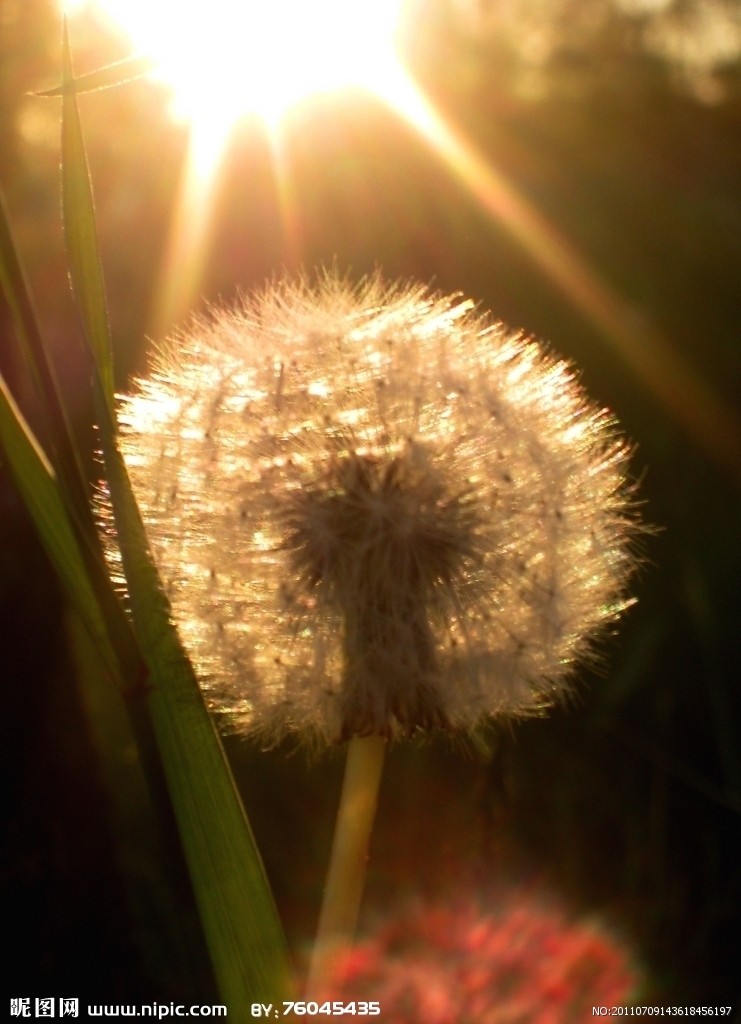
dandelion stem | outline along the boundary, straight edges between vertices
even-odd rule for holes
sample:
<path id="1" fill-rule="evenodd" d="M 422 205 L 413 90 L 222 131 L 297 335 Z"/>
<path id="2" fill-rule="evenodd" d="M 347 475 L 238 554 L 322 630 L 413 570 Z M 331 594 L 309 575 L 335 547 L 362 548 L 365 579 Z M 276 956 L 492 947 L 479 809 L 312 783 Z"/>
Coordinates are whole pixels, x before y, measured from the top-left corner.
<path id="1" fill-rule="evenodd" d="M 342 791 L 337 816 L 330 860 L 317 933 L 310 967 L 307 990 L 312 996 L 320 995 L 328 980 L 334 957 L 341 948 L 345 948 L 352 942 L 356 927 L 365 879 L 369 840 L 375 814 L 385 751 L 386 741 L 382 736 L 353 737 L 349 743 Z"/>

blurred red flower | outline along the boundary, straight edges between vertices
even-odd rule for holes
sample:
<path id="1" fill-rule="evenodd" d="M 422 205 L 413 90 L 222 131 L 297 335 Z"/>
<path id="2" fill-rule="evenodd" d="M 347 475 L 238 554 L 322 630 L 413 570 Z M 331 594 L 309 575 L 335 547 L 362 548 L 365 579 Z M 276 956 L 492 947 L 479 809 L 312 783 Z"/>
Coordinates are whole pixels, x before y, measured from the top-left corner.
<path id="1" fill-rule="evenodd" d="M 486 908 L 472 897 L 449 906 L 417 903 L 401 907 L 339 961 L 334 976 L 333 999 L 379 1001 L 382 1020 L 400 1024 L 575 1024 L 591 1018 L 593 1006 L 627 1005 L 638 984 L 638 973 L 627 950 L 595 920 L 574 920 L 545 897 L 519 892 Z"/>

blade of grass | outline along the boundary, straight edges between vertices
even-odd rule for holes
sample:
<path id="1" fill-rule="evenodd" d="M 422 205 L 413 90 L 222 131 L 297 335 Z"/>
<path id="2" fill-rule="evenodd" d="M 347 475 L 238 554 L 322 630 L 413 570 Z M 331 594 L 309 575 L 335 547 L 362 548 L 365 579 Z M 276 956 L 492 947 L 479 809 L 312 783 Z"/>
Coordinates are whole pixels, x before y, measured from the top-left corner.
<path id="1" fill-rule="evenodd" d="M 73 292 L 81 315 L 83 331 L 93 356 L 97 375 L 96 399 L 104 405 L 97 413 L 115 422 L 114 375 L 109 324 L 102 268 L 98 252 L 94 206 L 87 159 L 74 92 L 68 91 L 63 94 L 62 133 L 62 201 L 63 223 L 69 271 Z M 74 80 L 67 28 L 65 20 L 63 50 L 63 87 L 69 86 Z"/>
<path id="2" fill-rule="evenodd" d="M 221 995 L 235 1019 L 248 1019 L 250 1004 L 263 999 L 279 1001 L 288 989 L 289 970 L 283 935 L 260 858 L 221 745 L 172 622 L 168 604 L 162 592 L 123 460 L 116 446 L 112 363 L 103 278 L 96 239 L 92 192 L 75 94 L 70 91 L 63 98 L 63 210 L 70 272 L 91 350 L 98 366 L 96 383 L 102 442 L 110 495 L 127 583 L 134 630 L 149 668 L 147 702 L 194 890 Z M 64 81 L 73 79 L 68 39 L 64 34 Z"/>
<path id="3" fill-rule="evenodd" d="M 150 665 L 150 691 L 148 699 L 195 892 L 217 980 L 230 1012 L 238 1019 L 247 1019 L 248 1006 L 257 1001 L 281 1001 L 289 989 L 289 971 L 285 942 L 260 857 L 219 740 L 206 709 L 194 675 L 170 619 L 168 603 L 159 588 L 157 576 L 148 551 L 143 527 L 121 456 L 116 450 L 109 452 L 108 480 L 118 529 L 136 632 Z"/>
<path id="4" fill-rule="evenodd" d="M 0 380 L 0 450 L 4 448 L 11 473 L 70 602 L 107 671 L 94 676 L 98 707 L 115 708 L 121 695 L 126 695 L 125 709 L 147 781 L 152 804 L 157 808 L 158 840 L 161 849 L 176 849 L 180 857 L 179 842 L 171 839 L 176 832 L 173 813 L 149 713 L 140 698 L 145 689 L 147 669 L 107 567 L 89 501 L 88 488 L 82 468 L 83 460 L 69 423 L 52 362 L 37 323 L 31 294 L 13 238 L 3 196 L 0 192 L 0 279 L 10 310 L 25 366 L 37 391 L 51 457 L 47 455 L 23 417 L 4 381 Z M 161 886 L 169 894 L 173 886 L 173 855 L 163 869 Z M 122 755 L 109 735 L 107 758 Z M 181 920 L 187 908 L 183 903 L 171 918 Z"/>
<path id="5" fill-rule="evenodd" d="M 108 669 L 115 677 L 119 670 L 119 661 L 111 645 L 108 630 L 89 579 L 86 567 L 51 465 L 29 428 L 8 389 L 5 380 L 0 375 L 0 442 L 17 487 L 35 523 L 43 543 L 69 598 L 85 625 Z"/>
<path id="6" fill-rule="evenodd" d="M 45 348 L 36 320 L 31 295 L 13 238 L 4 194 L 0 188 L 0 283 L 9 306 L 16 334 L 39 397 L 40 414 L 44 419 L 44 442 L 53 459 L 61 487 L 66 493 L 67 503 L 82 522 L 91 523 L 84 473 L 71 428 L 62 403 L 60 391 L 52 363 Z"/>
<path id="7" fill-rule="evenodd" d="M 71 92 L 77 95 L 87 92 L 97 91 L 118 86 L 139 78 L 144 77 L 156 68 L 156 62 L 151 58 L 144 56 L 138 56 L 124 59 L 104 66 L 93 71 L 73 78 L 56 87 L 34 93 L 36 97 L 44 98 L 57 97 Z"/>
<path id="8" fill-rule="evenodd" d="M 13 237 L 4 197 L 0 189 L 0 280 L 11 314 L 26 366 L 37 390 L 45 434 L 45 451 L 33 440 L 37 450 L 53 467 L 59 501 L 64 508 L 86 569 L 88 582 L 93 591 L 125 678 L 141 675 L 141 662 L 129 623 L 111 584 L 92 517 L 82 460 L 65 410 L 53 365 L 38 327 L 31 295 Z M 53 543 L 54 535 L 49 533 L 45 540 Z M 56 565 L 57 557 L 52 549 L 50 556 Z M 66 556 L 64 549 L 58 555 L 63 561 Z M 89 620 L 83 615 L 83 621 L 89 626 Z"/>
<path id="9" fill-rule="evenodd" d="M 114 816 L 121 818 L 121 808 L 130 797 L 131 784 L 140 778 L 138 766 L 130 757 L 131 736 L 135 738 L 152 800 L 140 808 L 143 822 L 150 822 L 149 849 L 153 864 L 158 858 L 167 862 L 161 870 L 156 892 L 149 886 L 150 905 L 160 908 L 157 928 L 167 930 L 168 940 L 182 961 L 186 952 L 201 946 L 189 925 L 191 901 L 180 883 L 180 850 L 171 851 L 170 837 L 174 832 L 171 808 L 149 714 L 143 714 L 141 695 L 145 692 L 144 672 L 136 667 L 143 664 L 135 647 L 131 659 L 121 661 L 93 586 L 51 465 L 23 417 L 8 389 L 5 380 L 0 375 L 0 449 L 68 598 L 92 644 L 97 666 L 105 669 L 90 676 L 87 687 L 90 698 L 94 698 L 98 717 L 108 722 L 120 720 L 125 711 L 128 717 L 129 731 L 123 725 L 115 732 L 107 731 L 105 746 L 99 753 L 107 769 L 114 763 L 126 767 L 126 793 L 110 792 Z M 130 695 L 124 708 L 110 679 Z M 191 968 L 191 975 L 204 980 L 204 971 Z M 122 868 L 123 883 L 133 885 L 128 872 Z M 159 810 L 158 818 L 152 818 L 151 804 Z M 141 898 L 141 882 L 135 895 Z M 163 808 L 168 819 L 163 824 Z M 150 950 L 148 960 L 155 959 Z"/>
<path id="10" fill-rule="evenodd" d="M 172 817 L 168 829 L 161 828 L 160 804 L 151 800 L 151 785 L 140 759 L 132 757 L 132 728 L 125 704 L 110 699 L 112 688 L 100 685 L 101 667 L 97 652 L 71 607 L 64 622 L 75 669 L 76 683 L 88 730 L 88 735 L 96 755 L 98 776 L 105 788 L 107 813 L 114 842 L 112 851 L 125 897 L 129 934 L 135 937 L 136 953 L 161 1002 L 174 998 L 183 1003 L 217 1002 L 215 979 L 179 841 Z"/>

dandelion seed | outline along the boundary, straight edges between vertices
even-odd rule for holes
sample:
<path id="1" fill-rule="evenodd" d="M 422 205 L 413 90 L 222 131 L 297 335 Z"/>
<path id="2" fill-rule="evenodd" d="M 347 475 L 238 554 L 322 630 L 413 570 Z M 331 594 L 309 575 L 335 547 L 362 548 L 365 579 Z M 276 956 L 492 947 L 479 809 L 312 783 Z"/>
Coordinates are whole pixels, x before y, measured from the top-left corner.
<path id="1" fill-rule="evenodd" d="M 305 282 L 273 286 L 236 308 L 197 321 L 159 354 L 152 371 L 121 404 L 122 447 L 175 618 L 213 708 L 253 734 L 275 740 L 293 734 L 327 743 L 355 736 L 400 736 L 431 729 L 468 730 L 499 714 L 526 714 L 547 706 L 567 689 L 574 665 L 627 605 L 624 589 L 632 564 L 630 545 L 635 529 L 625 477 L 627 452 L 610 416 L 588 401 L 568 365 L 551 357 L 540 343 L 492 322 L 458 298 L 439 297 L 420 286 L 386 286 L 376 278 L 355 287 L 329 274 L 313 289 Z"/>

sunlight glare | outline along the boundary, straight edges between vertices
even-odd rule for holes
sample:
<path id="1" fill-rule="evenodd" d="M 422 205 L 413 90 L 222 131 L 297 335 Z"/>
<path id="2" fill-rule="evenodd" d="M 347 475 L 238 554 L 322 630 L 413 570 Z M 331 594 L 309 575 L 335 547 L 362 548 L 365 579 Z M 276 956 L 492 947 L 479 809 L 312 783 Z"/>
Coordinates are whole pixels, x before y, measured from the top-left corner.
<path id="1" fill-rule="evenodd" d="M 726 464 L 737 465 L 733 454 L 741 437 L 739 417 L 703 384 L 699 376 L 609 283 L 503 173 L 489 155 L 480 153 L 435 107 L 405 69 L 396 49 L 406 0 L 281 0 L 258 3 L 211 0 L 209 4 L 182 4 L 181 0 L 60 0 L 69 14 L 86 7 L 104 11 L 130 38 L 133 48 L 157 61 L 160 77 L 173 91 L 173 112 L 190 124 L 190 146 L 173 218 L 170 241 L 163 263 L 159 307 L 153 319 L 155 336 L 184 312 L 197 290 L 206 257 L 217 170 L 234 123 L 245 114 L 256 114 L 264 120 L 275 148 L 278 183 L 283 191 L 288 188 L 278 162 L 280 122 L 291 107 L 310 96 L 355 86 L 374 94 L 407 121 L 468 189 L 490 220 L 505 227 L 564 294 L 610 338 L 628 364 L 672 414 Z M 659 6 L 664 0 L 623 0 L 627 3 Z"/>
<path id="2" fill-rule="evenodd" d="M 408 74 L 400 67 L 387 99 L 466 186 L 492 221 L 506 228 L 544 272 L 584 315 L 589 318 L 620 351 L 622 358 L 674 418 L 688 429 L 724 467 L 738 475 L 738 452 L 741 448 L 741 422 L 735 410 L 704 382 L 701 375 L 650 323 L 644 322 L 638 309 L 609 283 L 574 246 L 503 173 L 489 155 L 483 156 L 455 127 L 446 120 Z"/>
<path id="3" fill-rule="evenodd" d="M 221 0 L 183 5 L 182 0 L 60 0 L 69 16 L 87 9 L 100 12 L 129 38 L 133 52 L 152 58 L 158 69 L 153 73 L 171 92 L 171 114 L 188 125 L 189 147 L 173 211 L 170 242 L 163 263 L 158 309 L 153 316 L 154 333 L 183 314 L 197 290 L 206 258 L 218 169 L 235 124 L 246 115 L 258 115 L 264 122 L 277 153 L 280 122 L 293 106 L 312 96 L 355 86 L 393 103 L 391 83 L 398 80 L 397 38 L 404 0 L 312 0 L 270 0 L 266 2 Z"/>
<path id="4" fill-rule="evenodd" d="M 375 91 L 382 86 L 387 67 L 395 63 L 395 44 L 401 0 L 368 0 L 350 3 L 345 0 L 272 0 L 268 3 L 215 0 L 205 3 L 182 4 L 181 0 L 95 0 L 94 6 L 105 13 L 130 37 L 133 47 L 158 61 L 158 77 L 172 89 L 174 113 L 186 120 L 203 124 L 232 122 L 244 114 L 257 113 L 273 128 L 291 106 L 309 96 L 352 85 Z"/>

